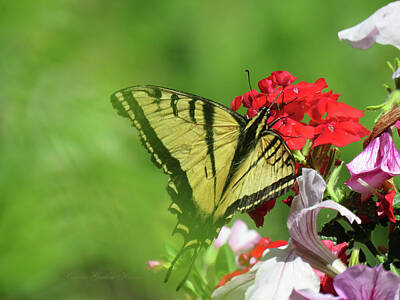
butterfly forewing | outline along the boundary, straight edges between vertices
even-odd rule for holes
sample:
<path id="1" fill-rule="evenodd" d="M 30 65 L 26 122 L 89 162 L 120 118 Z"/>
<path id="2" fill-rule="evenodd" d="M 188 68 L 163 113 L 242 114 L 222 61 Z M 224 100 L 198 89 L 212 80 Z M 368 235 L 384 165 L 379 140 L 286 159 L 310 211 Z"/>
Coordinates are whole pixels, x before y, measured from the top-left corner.
<path id="1" fill-rule="evenodd" d="M 192 191 L 192 199 L 185 199 L 185 201 L 193 201 L 205 215 L 210 215 L 214 209 L 217 199 L 221 196 L 222 188 L 229 170 L 226 166 L 230 164 L 245 122 L 242 117 L 209 100 L 189 94 L 159 87 L 145 86 L 139 86 L 126 89 L 113 94 L 113 105 L 118 108 L 121 114 L 129 117 L 140 132 L 143 143 L 152 155 L 156 163 L 163 168 L 166 173 L 179 178 L 186 177 L 186 181 Z"/>

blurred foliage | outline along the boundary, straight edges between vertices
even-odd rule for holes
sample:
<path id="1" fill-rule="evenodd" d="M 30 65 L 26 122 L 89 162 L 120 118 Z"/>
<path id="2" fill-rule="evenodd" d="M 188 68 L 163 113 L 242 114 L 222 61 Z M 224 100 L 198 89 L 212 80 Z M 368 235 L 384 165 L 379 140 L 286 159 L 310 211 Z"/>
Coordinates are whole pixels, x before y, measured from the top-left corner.
<path id="1" fill-rule="evenodd" d="M 172 239 L 170 234 L 176 221 L 167 211 L 169 201 L 165 188 L 167 178 L 151 164 L 148 154 L 139 143 L 136 131 L 112 109 L 108 95 L 121 88 L 138 84 L 154 84 L 184 90 L 228 104 L 236 96 L 249 90 L 244 69 L 250 69 L 253 83 L 276 70 L 288 70 L 301 80 L 312 81 L 324 76 L 333 92 L 342 94 L 340 100 L 361 109 L 368 105 L 380 103 L 386 96 L 382 83 L 390 83 L 391 75 L 385 63 L 398 55 L 395 48 L 376 45 L 366 51 L 360 51 L 338 41 L 336 32 L 359 22 L 389 1 L 319 1 L 244 1 L 240 2 L 216 1 L 133 1 L 22 0 L 0 2 L 0 175 L 0 299 L 177 299 L 175 287 L 180 278 L 174 273 L 170 284 L 162 283 L 164 273 L 154 274 L 145 270 L 146 260 L 163 257 L 165 240 Z M 267 219 L 261 233 L 275 239 L 288 238 L 285 225 L 286 207 L 279 205 Z M 362 147 L 359 142 L 344 148 L 342 159 L 348 162 Z M 376 114 L 369 113 L 361 120 L 367 128 L 371 127 Z"/>

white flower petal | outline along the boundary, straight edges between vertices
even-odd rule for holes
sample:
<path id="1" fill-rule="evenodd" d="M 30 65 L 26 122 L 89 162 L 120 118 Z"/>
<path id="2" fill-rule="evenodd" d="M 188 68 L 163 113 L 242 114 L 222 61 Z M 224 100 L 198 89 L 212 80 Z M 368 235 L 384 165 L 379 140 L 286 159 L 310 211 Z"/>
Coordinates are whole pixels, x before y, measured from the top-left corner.
<path id="1" fill-rule="evenodd" d="M 338 35 L 340 40 L 345 40 L 354 47 L 362 49 L 366 49 L 372 46 L 374 42 L 385 45 L 386 44 L 392 45 L 400 49 L 400 1 L 395 1 L 381 8 L 364 21 L 357 25 L 339 32 Z"/>
<path id="2" fill-rule="evenodd" d="M 292 202 L 291 211 L 300 212 L 304 208 L 310 207 L 316 204 L 321 202 L 324 192 L 326 188 L 326 185 L 322 177 L 316 171 L 312 169 L 304 168 L 302 171 L 302 176 L 298 177 L 297 180 L 299 187 L 299 194 L 294 198 L 298 198 L 298 200 Z"/>
<path id="3" fill-rule="evenodd" d="M 269 249 L 265 253 L 261 261 L 256 264 L 255 266 L 257 270 L 254 284 L 247 289 L 245 296 L 245 300 L 262 300 L 266 299 L 277 300 L 287 300 L 293 289 L 305 289 L 315 291 L 319 291 L 320 281 L 318 277 L 309 264 L 303 261 L 293 250 L 289 243 L 287 246 L 275 249 Z"/>
<path id="4" fill-rule="evenodd" d="M 262 260 L 255 264 L 249 272 L 236 276 L 230 281 L 223 286 L 216 289 L 211 296 L 211 300 L 262 300 L 266 299 L 273 300 L 287 300 L 293 289 L 299 290 L 304 289 L 316 292 L 319 292 L 320 282 L 319 278 L 309 264 L 303 261 L 300 257 L 296 255 L 290 244 L 283 247 L 274 249 L 268 249 L 264 252 Z"/>
<path id="5" fill-rule="evenodd" d="M 307 169 L 303 169 L 302 174 L 297 180 L 299 184 L 299 194 L 293 200 L 290 212 L 287 220 L 287 224 L 293 245 L 293 248 L 299 256 L 309 263 L 315 268 L 326 273 L 332 277 L 344 271 L 346 267 L 344 265 L 321 241 L 318 235 L 317 226 L 317 218 L 318 214 L 322 208 L 327 208 L 336 210 L 351 222 L 355 221 L 361 224 L 361 220 L 346 208 L 331 200 L 322 201 L 323 193 L 325 189 L 325 183 L 323 179 L 315 170 Z"/>
<path id="6" fill-rule="evenodd" d="M 343 216 L 347 218 L 350 223 L 357 222 L 355 223 L 361 224 L 361 219 L 358 217 L 348 209 L 345 207 L 334 201 L 330 200 L 325 200 L 327 201 L 323 201 L 315 207 L 313 208 L 308 208 L 311 210 L 319 208 L 319 209 L 324 208 L 332 209 L 337 211 Z"/>

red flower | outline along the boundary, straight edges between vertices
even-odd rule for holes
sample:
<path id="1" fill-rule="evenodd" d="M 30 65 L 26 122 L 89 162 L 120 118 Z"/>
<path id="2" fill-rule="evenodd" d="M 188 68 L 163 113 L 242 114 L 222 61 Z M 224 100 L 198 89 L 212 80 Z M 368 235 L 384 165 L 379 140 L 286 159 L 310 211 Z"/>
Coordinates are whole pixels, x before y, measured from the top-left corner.
<path id="1" fill-rule="evenodd" d="M 276 87 L 278 86 L 282 86 L 284 87 L 289 85 L 296 80 L 297 80 L 297 77 L 292 76 L 288 71 L 276 71 L 271 73 L 271 75 L 264 79 L 259 81 L 258 84 L 259 87 L 261 92 L 266 93 L 266 94 L 273 93 Z"/>
<path id="2" fill-rule="evenodd" d="M 257 227 L 261 227 L 264 223 L 264 216 L 275 206 L 276 200 L 277 199 L 273 199 L 263 203 L 263 204 L 259 206 L 255 209 L 249 212 L 248 213 L 255 223 Z"/>
<path id="3" fill-rule="evenodd" d="M 391 223 L 396 223 L 396 221 L 393 210 L 393 203 L 394 197 L 396 193 L 394 189 L 383 197 L 379 197 L 380 201 L 378 202 L 377 203 L 377 212 L 378 216 L 383 217 L 387 217 Z"/>

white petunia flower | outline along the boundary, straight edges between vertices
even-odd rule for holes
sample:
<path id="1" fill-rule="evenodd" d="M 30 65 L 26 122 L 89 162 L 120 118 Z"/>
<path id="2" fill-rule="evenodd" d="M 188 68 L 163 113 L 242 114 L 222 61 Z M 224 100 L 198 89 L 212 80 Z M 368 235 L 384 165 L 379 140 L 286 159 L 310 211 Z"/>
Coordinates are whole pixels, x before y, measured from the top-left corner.
<path id="1" fill-rule="evenodd" d="M 350 28 L 340 31 L 338 34 L 340 40 L 345 40 L 355 48 L 366 49 L 372 46 L 375 42 L 384 45 L 392 45 L 396 47 L 400 50 L 400 1 L 395 1 L 381 8 L 365 20 L 359 24 Z"/>

